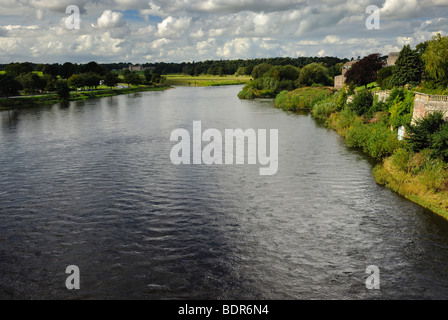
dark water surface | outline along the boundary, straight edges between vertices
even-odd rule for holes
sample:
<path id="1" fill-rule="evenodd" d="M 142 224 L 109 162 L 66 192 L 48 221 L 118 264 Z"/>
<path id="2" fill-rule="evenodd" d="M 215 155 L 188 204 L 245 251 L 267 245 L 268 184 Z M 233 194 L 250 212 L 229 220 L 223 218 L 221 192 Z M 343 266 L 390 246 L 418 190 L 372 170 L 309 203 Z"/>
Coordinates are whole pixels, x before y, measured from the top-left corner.
<path id="1" fill-rule="evenodd" d="M 289 114 L 274 108 L 272 101 L 241 101 L 236 98 L 240 87 L 180 88 L 163 92 L 150 92 L 40 108 L 0 113 L 0 298 L 51 299 L 185 299 L 448 299 L 448 224 L 433 214 L 377 185 L 371 175 L 373 164 L 359 152 L 348 149 L 340 137 L 315 122 L 310 116 Z M 192 130 L 193 120 L 201 120 L 203 129 L 279 129 L 279 173 L 273 177 L 259 176 L 259 166 L 173 166 L 170 160 L 170 134 L 176 128 Z M 74 292 L 65 289 L 65 268 L 75 264 L 81 269 L 81 290 Z M 377 264 L 381 271 L 381 291 L 366 290 L 366 267 Z"/>

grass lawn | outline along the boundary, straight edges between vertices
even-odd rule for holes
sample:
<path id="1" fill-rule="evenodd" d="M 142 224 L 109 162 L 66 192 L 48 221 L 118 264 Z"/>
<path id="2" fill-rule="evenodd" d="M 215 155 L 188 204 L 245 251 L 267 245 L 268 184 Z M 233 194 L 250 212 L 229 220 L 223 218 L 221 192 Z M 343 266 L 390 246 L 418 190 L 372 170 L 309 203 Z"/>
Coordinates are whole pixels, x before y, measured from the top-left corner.
<path id="1" fill-rule="evenodd" d="M 34 73 L 41 77 L 43 76 L 43 72 L 41 71 L 33 71 L 33 73 Z M 4 74 L 7 72 L 3 71 L 0 71 L 0 74 Z"/>
<path id="2" fill-rule="evenodd" d="M 213 86 L 232 85 L 236 85 L 245 84 L 250 81 L 251 77 L 247 76 L 239 76 L 241 77 L 233 76 L 222 76 L 224 77 L 209 75 L 192 76 L 184 75 L 178 75 L 167 75 L 167 80 L 166 84 L 177 86 L 189 86 L 202 87 Z"/>

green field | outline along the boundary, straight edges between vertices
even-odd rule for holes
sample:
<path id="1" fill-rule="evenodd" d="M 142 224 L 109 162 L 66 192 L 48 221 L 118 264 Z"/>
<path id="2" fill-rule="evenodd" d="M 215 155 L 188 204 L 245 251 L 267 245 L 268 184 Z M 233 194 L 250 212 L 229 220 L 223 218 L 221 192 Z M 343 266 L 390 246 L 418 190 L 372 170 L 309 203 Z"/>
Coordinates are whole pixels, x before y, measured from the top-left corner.
<path id="1" fill-rule="evenodd" d="M 221 77 L 219 76 L 205 75 L 197 76 L 175 75 L 167 75 L 167 80 L 166 84 L 174 86 L 187 86 L 202 87 L 213 86 L 236 85 L 245 84 L 250 81 L 251 78 L 248 76 L 239 76 L 241 77 L 233 76 L 225 76 Z"/>
<path id="2" fill-rule="evenodd" d="M 33 73 L 34 73 L 41 77 L 43 76 L 43 72 L 41 71 L 33 71 Z M 0 71 L 0 74 L 4 74 L 7 72 L 3 71 Z"/>

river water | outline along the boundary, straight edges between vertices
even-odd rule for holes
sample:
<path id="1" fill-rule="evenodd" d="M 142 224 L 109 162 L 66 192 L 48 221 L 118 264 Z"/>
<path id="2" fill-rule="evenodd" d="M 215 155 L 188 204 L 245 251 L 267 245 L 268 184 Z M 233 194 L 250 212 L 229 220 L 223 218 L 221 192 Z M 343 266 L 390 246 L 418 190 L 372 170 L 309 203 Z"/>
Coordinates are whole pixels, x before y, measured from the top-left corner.
<path id="1" fill-rule="evenodd" d="M 347 148 L 341 137 L 314 121 L 310 116 L 287 113 L 274 108 L 272 101 L 242 101 L 237 98 L 239 87 L 177 88 L 163 92 L 150 92 L 23 110 L 0 112 L 0 299 L 360 299 L 448 299 L 448 223 L 426 210 L 377 185 L 371 175 L 374 164 L 360 152 Z M 259 176 L 259 166 L 248 165 L 220 166 L 174 166 L 170 161 L 171 132 L 179 127 L 192 131 L 194 120 L 200 120 L 204 129 L 279 129 L 279 172 L 274 176 Z M 71 265 L 79 266 L 81 276 L 81 290 L 70 291 L 65 288 L 66 268 Z M 366 267 L 376 265 L 380 270 L 381 290 L 366 290 Z"/>

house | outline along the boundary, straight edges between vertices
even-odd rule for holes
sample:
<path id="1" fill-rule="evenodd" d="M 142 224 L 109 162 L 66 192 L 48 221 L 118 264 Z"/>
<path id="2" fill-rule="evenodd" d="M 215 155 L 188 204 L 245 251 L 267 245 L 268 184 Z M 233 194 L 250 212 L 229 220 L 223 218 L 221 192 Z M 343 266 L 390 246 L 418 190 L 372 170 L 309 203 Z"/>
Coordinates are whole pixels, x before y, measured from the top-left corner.
<path id="1" fill-rule="evenodd" d="M 342 70 L 342 75 L 338 76 L 335 77 L 335 82 L 334 87 L 338 90 L 342 89 L 344 87 L 346 79 L 346 74 L 356 62 L 360 61 L 358 60 L 354 60 L 356 61 L 350 61 L 343 65 Z"/>
<path id="2" fill-rule="evenodd" d="M 123 71 L 126 70 L 128 70 L 132 72 L 137 71 L 137 72 L 141 71 L 150 70 L 155 70 L 155 68 L 153 67 L 144 67 L 141 65 L 134 65 L 130 64 L 128 68 L 124 68 Z"/>
<path id="3" fill-rule="evenodd" d="M 399 56 L 399 52 L 390 52 L 387 61 L 387 66 L 395 66 L 396 61 L 397 61 Z"/>
<path id="4" fill-rule="evenodd" d="M 334 87 L 338 90 L 342 89 L 345 85 L 346 78 L 346 74 L 356 62 L 360 61 L 358 60 L 354 61 L 347 62 L 343 67 L 342 70 L 342 75 L 338 76 L 335 77 L 334 83 Z M 391 52 L 388 57 L 387 60 L 386 66 L 394 66 L 399 56 L 399 52 Z"/>

